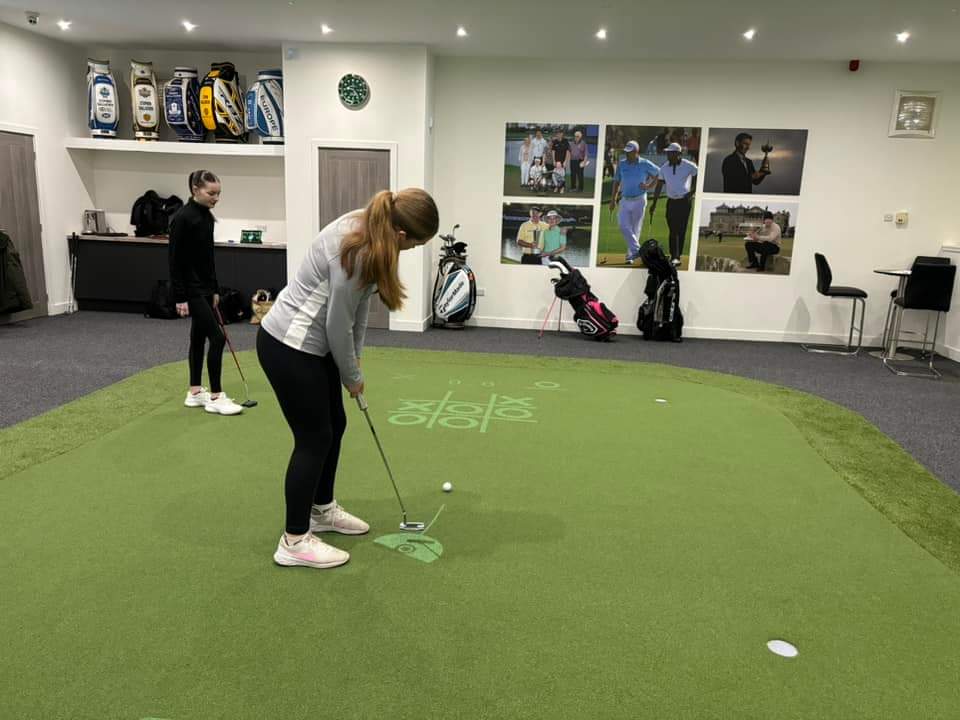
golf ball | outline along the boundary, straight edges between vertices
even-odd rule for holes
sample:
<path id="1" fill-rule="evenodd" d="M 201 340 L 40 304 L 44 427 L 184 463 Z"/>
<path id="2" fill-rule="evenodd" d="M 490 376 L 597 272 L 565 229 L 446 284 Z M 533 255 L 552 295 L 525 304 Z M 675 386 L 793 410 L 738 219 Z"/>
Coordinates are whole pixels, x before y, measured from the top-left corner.
<path id="1" fill-rule="evenodd" d="M 444 482 L 442 486 L 443 491 L 446 492 L 451 492 L 453 488 L 452 484 L 449 482 Z"/>

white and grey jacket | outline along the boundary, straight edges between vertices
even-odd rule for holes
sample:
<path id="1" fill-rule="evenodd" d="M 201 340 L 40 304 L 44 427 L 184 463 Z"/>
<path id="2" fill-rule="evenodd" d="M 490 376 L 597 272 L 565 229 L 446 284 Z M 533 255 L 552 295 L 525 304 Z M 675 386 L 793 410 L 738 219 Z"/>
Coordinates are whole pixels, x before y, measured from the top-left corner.
<path id="1" fill-rule="evenodd" d="M 346 385 L 359 383 L 363 377 L 357 361 L 361 354 L 367 323 L 370 297 L 377 290 L 375 285 L 363 286 L 359 271 L 350 280 L 340 262 L 341 243 L 361 214 L 355 211 L 336 219 L 323 229 L 308 251 L 293 280 L 278 295 L 271 309 L 261 322 L 264 331 L 287 346 L 311 354 L 321 356 L 331 353 L 340 373 L 341 382 Z"/>

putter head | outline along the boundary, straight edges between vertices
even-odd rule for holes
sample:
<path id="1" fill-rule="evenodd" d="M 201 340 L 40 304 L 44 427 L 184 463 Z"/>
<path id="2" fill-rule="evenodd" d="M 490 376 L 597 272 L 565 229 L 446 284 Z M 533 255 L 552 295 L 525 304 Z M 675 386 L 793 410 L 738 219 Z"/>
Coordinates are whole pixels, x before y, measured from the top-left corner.
<path id="1" fill-rule="evenodd" d="M 425 523 L 421 522 L 409 521 L 403 521 L 400 525 L 400 530 L 407 532 L 422 532 L 425 528 Z"/>
<path id="2" fill-rule="evenodd" d="M 250 408 L 257 406 L 258 402 L 256 400 L 248 399 L 241 403 L 241 406 L 245 407 Z"/>

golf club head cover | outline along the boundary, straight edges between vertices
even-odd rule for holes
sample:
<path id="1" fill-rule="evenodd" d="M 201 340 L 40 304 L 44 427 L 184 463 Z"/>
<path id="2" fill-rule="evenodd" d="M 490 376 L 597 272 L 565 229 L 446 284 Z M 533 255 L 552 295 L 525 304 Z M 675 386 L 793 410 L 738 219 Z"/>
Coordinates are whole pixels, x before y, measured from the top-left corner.
<path id="1" fill-rule="evenodd" d="M 87 60 L 88 127 L 92 137 L 116 137 L 119 120 L 119 110 L 117 100 L 116 84 L 109 65 L 109 61 Z"/>
<path id="2" fill-rule="evenodd" d="M 195 67 L 175 67 L 174 77 L 164 85 L 164 106 L 167 125 L 177 134 L 179 140 L 185 142 L 202 142 L 206 134 L 200 117 L 198 72 Z"/>
<path id="3" fill-rule="evenodd" d="M 200 89 L 200 104 L 201 118 L 205 129 L 215 132 L 215 142 L 246 142 L 246 126 L 244 112 L 244 100 L 239 84 L 239 77 L 232 62 L 212 63 L 211 69 L 202 81 Z"/>
<path id="4" fill-rule="evenodd" d="M 261 137 L 263 144 L 284 144 L 283 93 L 282 69 L 271 69 L 258 72 L 258 80 L 251 86 L 246 95 L 246 127 L 248 131 L 254 131 Z"/>
<path id="5" fill-rule="evenodd" d="M 130 86 L 133 116 L 133 125 L 134 135 L 137 140 L 158 140 L 160 125 L 160 102 L 156 79 L 152 62 L 142 62 L 131 60 Z"/>

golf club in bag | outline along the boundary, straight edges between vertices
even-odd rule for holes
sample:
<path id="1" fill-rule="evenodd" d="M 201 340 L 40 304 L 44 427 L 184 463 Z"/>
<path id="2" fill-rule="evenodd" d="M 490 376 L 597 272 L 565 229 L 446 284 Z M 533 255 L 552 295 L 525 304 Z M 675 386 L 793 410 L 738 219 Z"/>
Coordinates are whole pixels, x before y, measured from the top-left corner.
<path id="1" fill-rule="evenodd" d="M 644 292 L 647 298 L 638 311 L 637 327 L 642 333 L 645 340 L 653 340 L 682 342 L 683 316 L 679 306 L 680 296 L 679 282 L 677 270 L 655 239 L 650 239 L 640 247 L 640 257 L 649 272 Z"/>
<path id="2" fill-rule="evenodd" d="M 226 330 L 223 318 L 218 307 L 214 307 L 215 314 L 226 341 L 234 360 L 243 384 L 245 393 L 245 400 L 240 405 L 244 407 L 251 408 L 257 406 L 257 401 L 250 399 L 248 385 L 229 337 Z"/>
<path id="3" fill-rule="evenodd" d="M 455 232 L 460 227 L 457 223 L 449 235 L 439 235 L 443 243 L 433 294 L 433 327 L 442 327 L 454 329 L 463 329 L 474 310 L 476 302 L 476 283 L 474 274 L 466 263 L 466 243 L 456 240 Z"/>
<path id="4" fill-rule="evenodd" d="M 399 526 L 402 531 L 415 532 L 419 532 L 424 531 L 426 527 L 423 522 L 411 521 L 407 520 L 407 513 L 395 480 L 379 439 L 374 427 L 368 411 L 368 406 L 363 395 L 359 394 L 356 399 L 359 408 L 364 414 L 386 469 L 397 498 L 402 514 L 402 521 Z"/>
<path id="5" fill-rule="evenodd" d="M 549 263 L 550 267 L 560 272 L 560 278 L 551 278 L 556 298 L 568 301 L 574 310 L 574 318 L 582 334 L 597 341 L 608 341 L 615 336 L 619 322 L 617 316 L 591 292 L 589 283 L 580 271 L 570 266 L 564 258 L 558 256 Z"/>

